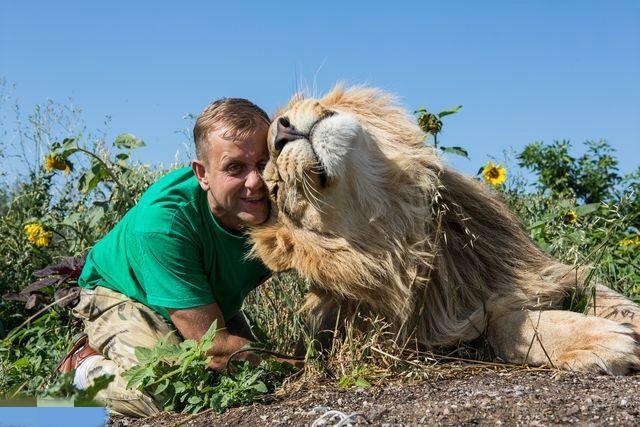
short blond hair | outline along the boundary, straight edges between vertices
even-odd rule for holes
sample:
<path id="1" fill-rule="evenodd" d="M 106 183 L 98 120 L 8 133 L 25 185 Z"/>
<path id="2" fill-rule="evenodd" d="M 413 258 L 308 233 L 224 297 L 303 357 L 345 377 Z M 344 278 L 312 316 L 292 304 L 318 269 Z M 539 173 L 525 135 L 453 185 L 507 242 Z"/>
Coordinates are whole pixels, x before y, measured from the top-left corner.
<path id="1" fill-rule="evenodd" d="M 249 100 L 241 98 L 223 98 L 213 102 L 201 113 L 196 122 L 193 131 L 196 155 L 198 159 L 203 160 L 206 146 L 206 139 L 209 132 L 224 129 L 225 131 L 222 137 L 229 137 L 235 139 L 241 139 L 250 135 L 262 126 L 266 128 L 270 125 L 270 120 L 267 113 Z"/>

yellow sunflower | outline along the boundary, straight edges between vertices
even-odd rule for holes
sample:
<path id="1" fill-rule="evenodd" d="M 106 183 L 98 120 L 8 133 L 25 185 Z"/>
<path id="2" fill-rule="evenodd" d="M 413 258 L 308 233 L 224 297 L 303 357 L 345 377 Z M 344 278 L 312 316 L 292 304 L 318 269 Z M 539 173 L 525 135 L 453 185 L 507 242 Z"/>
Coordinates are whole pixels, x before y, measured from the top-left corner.
<path id="1" fill-rule="evenodd" d="M 634 245 L 640 245 L 640 236 L 636 236 L 633 238 L 625 239 L 619 242 L 620 246 L 626 247 Z"/>
<path id="2" fill-rule="evenodd" d="M 67 159 L 60 155 L 55 153 L 51 153 L 46 157 L 45 162 L 45 170 L 48 174 L 53 170 L 58 170 L 62 171 L 66 174 L 70 173 L 72 169 L 72 165 Z"/>
<path id="3" fill-rule="evenodd" d="M 575 210 L 569 210 L 565 212 L 563 219 L 565 223 L 576 223 L 578 220 L 578 216 Z"/>
<path id="4" fill-rule="evenodd" d="M 499 164 L 495 164 L 495 166 L 493 162 L 489 162 L 482 170 L 482 174 L 485 181 L 495 186 L 502 184 L 506 179 L 506 169 Z"/>
<path id="5" fill-rule="evenodd" d="M 43 227 L 39 224 L 35 223 L 32 223 L 25 225 L 24 230 L 27 236 L 28 241 L 36 246 L 40 247 L 44 247 L 49 245 L 53 233 L 45 231 Z"/>

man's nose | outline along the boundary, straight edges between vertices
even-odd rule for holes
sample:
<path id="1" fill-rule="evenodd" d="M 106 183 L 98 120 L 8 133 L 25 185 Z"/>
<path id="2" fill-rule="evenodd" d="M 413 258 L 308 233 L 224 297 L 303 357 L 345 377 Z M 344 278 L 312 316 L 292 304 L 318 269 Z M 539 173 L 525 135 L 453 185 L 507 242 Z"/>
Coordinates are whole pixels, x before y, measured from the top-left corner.
<path id="1" fill-rule="evenodd" d="M 281 151 L 287 143 L 299 139 L 308 137 L 307 135 L 299 131 L 292 125 L 287 117 L 279 117 L 277 124 L 277 131 L 276 136 L 274 142 L 274 146 L 277 151 Z"/>
<path id="2" fill-rule="evenodd" d="M 259 170 L 258 169 L 254 169 L 254 170 L 250 172 L 246 178 L 245 185 L 246 187 L 251 189 L 254 190 L 259 190 L 264 184 L 262 177 Z"/>

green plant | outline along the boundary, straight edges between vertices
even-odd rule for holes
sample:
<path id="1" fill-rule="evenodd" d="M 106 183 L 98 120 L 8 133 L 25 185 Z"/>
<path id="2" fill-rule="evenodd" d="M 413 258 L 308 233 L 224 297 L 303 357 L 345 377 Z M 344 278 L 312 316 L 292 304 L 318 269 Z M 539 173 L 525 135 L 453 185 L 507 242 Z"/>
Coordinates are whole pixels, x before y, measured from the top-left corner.
<path id="1" fill-rule="evenodd" d="M 37 318 L 23 323 L 10 331 L 6 337 L 0 341 L 0 398 L 11 398 L 22 394 L 33 395 L 39 393 L 49 380 L 53 379 L 56 365 L 64 356 L 73 339 L 75 319 L 71 318 L 65 309 L 54 309 Z"/>
<path id="2" fill-rule="evenodd" d="M 307 328 L 301 311 L 305 296 L 310 284 L 303 280 L 293 271 L 287 271 L 273 276 L 249 295 L 245 301 L 245 308 L 244 312 L 251 325 L 253 333 L 262 347 L 287 354 L 291 354 L 312 339 L 308 334 Z"/>
<path id="3" fill-rule="evenodd" d="M 68 256 L 81 256 L 114 226 L 140 194 L 166 170 L 130 161 L 130 153 L 142 143 L 130 135 L 119 136 L 108 149 L 104 141 L 104 134 L 96 136 L 84 132 L 77 107 L 48 102 L 37 106 L 24 122 L 21 118 L 19 105 L 15 106 L 17 121 L 14 134 L 0 132 L 0 157 L 6 156 L 4 136 L 9 136 L 19 144 L 19 162 L 1 162 L 0 178 L 11 178 L 11 183 L 0 188 L 0 232 L 3 249 L 0 253 L 0 294 L 10 296 L 0 301 L 0 396 L 9 397 L 15 394 L 35 395 L 53 376 L 54 368 L 64 355 L 80 325 L 66 310 L 47 303 L 57 298 L 67 302 L 73 301 L 74 281 L 79 270 L 69 267 Z M 35 281 L 39 274 L 50 276 Z M 94 179 L 96 172 L 102 179 Z M 93 169 L 99 163 L 103 168 Z"/>
<path id="4" fill-rule="evenodd" d="M 360 365 L 352 371 L 345 375 L 341 376 L 338 382 L 338 386 L 340 389 L 344 389 L 352 387 L 369 388 L 372 386 L 365 378 L 371 373 L 369 373 L 366 365 Z"/>
<path id="5" fill-rule="evenodd" d="M 52 152 L 45 163 L 49 170 L 30 175 L 29 180 L 18 185 L 9 195 L 9 203 L 6 211 L 0 218 L 0 231 L 5 239 L 5 252 L 0 255 L 0 289 L 5 296 L 4 300 L 27 302 L 27 308 L 33 308 L 53 297 L 59 299 L 68 296 L 62 294 L 76 291 L 74 287 L 61 287 L 69 278 L 63 271 L 69 259 L 68 255 L 81 256 L 115 225 L 147 187 L 164 171 L 137 164 L 128 165 L 124 164 L 132 149 L 142 146 L 143 142 L 128 134 L 124 134 L 115 139 L 113 147 L 126 151 L 113 155 L 98 148 L 94 151 L 80 146 L 76 138 L 65 138 L 62 143 L 55 142 L 51 144 Z M 63 274 L 57 279 L 49 277 L 26 286 L 20 284 L 30 283 L 31 275 L 59 266 Z M 69 169 L 68 180 L 64 182 L 61 194 L 56 196 L 55 192 L 60 184 L 55 184 L 53 171 Z M 82 158 L 72 165 L 70 159 L 76 152 L 90 157 L 89 169 L 82 168 Z M 32 230 L 47 235 L 46 239 L 34 239 Z M 64 300 L 73 302 L 73 296 Z"/>
<path id="6" fill-rule="evenodd" d="M 45 399 L 68 399 L 74 401 L 74 406 L 101 406 L 95 399 L 97 393 L 107 388 L 109 384 L 113 381 L 114 375 L 106 375 L 96 378 L 90 386 L 85 389 L 80 390 L 73 385 L 74 372 L 58 374 L 54 382 L 50 383 L 45 390 L 38 396 Z"/>
<path id="7" fill-rule="evenodd" d="M 539 142 L 527 145 L 518 157 L 520 166 L 528 169 L 537 174 L 538 178 L 537 188 L 543 190 L 550 190 L 553 194 L 572 196 L 587 203 L 609 200 L 613 194 L 615 188 L 620 182 L 622 178 L 618 173 L 618 160 L 614 157 L 615 151 L 605 140 L 584 142 L 588 152 L 577 158 L 568 153 L 572 147 L 570 141 L 564 140 L 546 144 Z"/>
<path id="8" fill-rule="evenodd" d="M 631 231 L 630 218 L 622 213 L 629 199 L 623 199 L 616 204 L 596 203 L 580 205 L 571 200 L 561 200 L 548 206 L 543 213 L 538 214 L 538 220 L 532 222 L 528 216 L 528 229 L 536 243 L 555 257 L 567 263 L 582 266 L 590 266 L 591 270 L 587 285 L 601 283 L 626 295 L 638 302 L 640 298 L 640 267 L 637 246 L 622 244 L 626 241 L 632 241 L 637 234 Z M 576 306 L 571 302 L 566 308 L 581 311 L 583 303 L 576 299 Z M 576 216 L 567 215 L 568 212 Z"/>
<path id="9" fill-rule="evenodd" d="M 451 109 L 443 111 L 437 114 L 430 113 L 425 107 L 420 107 L 414 111 L 414 115 L 416 115 L 418 124 L 423 131 L 433 137 L 433 145 L 435 149 L 439 149 L 444 153 L 454 154 L 463 157 L 468 158 L 468 153 L 466 149 L 458 146 L 454 146 L 448 147 L 439 145 L 438 137 L 441 132 L 443 127 L 442 118 L 456 113 L 463 107 L 460 105 Z"/>
<path id="10" fill-rule="evenodd" d="M 291 371 L 288 365 L 269 360 L 263 360 L 258 367 L 251 367 L 247 362 L 241 363 L 232 362 L 234 372 L 223 375 L 213 371 L 208 367 L 211 357 L 208 353 L 213 344 L 217 327 L 215 321 L 200 341 L 186 340 L 178 344 L 168 344 L 166 338 L 160 340 L 154 348 L 136 347 L 135 352 L 139 364 L 126 371 L 123 375 L 128 381 L 128 387 L 148 392 L 160 399 L 163 407 L 167 410 L 194 413 L 210 408 L 220 412 L 231 406 L 250 403 L 273 389 Z"/>

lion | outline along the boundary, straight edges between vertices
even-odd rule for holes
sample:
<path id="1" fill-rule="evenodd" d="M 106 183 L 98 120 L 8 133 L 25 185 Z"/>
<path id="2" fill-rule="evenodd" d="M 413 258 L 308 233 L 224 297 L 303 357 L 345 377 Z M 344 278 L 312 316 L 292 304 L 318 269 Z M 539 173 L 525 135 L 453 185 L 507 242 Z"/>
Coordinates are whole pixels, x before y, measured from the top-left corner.
<path id="1" fill-rule="evenodd" d="M 312 283 L 303 309 L 319 324 L 337 313 L 364 312 L 384 319 L 398 337 L 413 338 L 428 348 L 455 346 L 484 336 L 496 356 L 507 362 L 616 375 L 632 373 L 640 367 L 640 307 L 618 293 L 600 284 L 587 288 L 589 270 L 560 263 L 537 247 L 497 192 L 445 165 L 435 149 L 424 144 L 425 134 L 391 94 L 365 86 L 344 87 L 339 84 L 320 99 L 307 99 L 296 94 L 285 108 L 277 112 L 268 132 L 269 159 L 262 174 L 272 205 L 268 221 L 252 230 L 253 252 L 274 272 L 294 269 Z M 591 295 L 586 314 L 562 310 L 563 301 L 570 292 Z"/>

